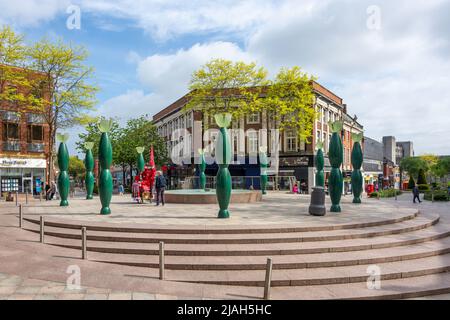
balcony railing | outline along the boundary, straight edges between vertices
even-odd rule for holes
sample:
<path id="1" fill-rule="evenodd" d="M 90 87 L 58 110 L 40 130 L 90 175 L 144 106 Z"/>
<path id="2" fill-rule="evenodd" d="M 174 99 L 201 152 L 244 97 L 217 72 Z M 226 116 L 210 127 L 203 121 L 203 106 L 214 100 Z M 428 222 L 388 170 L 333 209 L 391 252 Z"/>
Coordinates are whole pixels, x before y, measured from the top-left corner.
<path id="1" fill-rule="evenodd" d="M 16 152 L 20 152 L 20 143 L 17 141 L 4 141 L 3 144 L 3 151 L 9 151 Z"/>
<path id="2" fill-rule="evenodd" d="M 30 152 L 34 152 L 39 153 L 44 152 L 44 146 L 46 146 L 42 143 L 28 143 L 28 151 Z"/>
<path id="3" fill-rule="evenodd" d="M 31 113 L 27 114 L 27 122 L 30 123 L 40 124 L 44 123 L 44 119 L 43 115 L 39 114 L 34 114 Z"/>

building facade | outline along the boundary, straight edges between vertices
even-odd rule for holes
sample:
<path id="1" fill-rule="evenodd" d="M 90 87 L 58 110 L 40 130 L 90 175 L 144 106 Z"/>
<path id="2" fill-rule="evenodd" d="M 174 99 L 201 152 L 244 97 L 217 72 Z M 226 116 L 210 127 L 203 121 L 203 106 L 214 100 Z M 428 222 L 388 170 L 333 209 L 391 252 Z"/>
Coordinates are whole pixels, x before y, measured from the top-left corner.
<path id="1" fill-rule="evenodd" d="M 409 141 L 403 141 L 401 142 L 396 142 L 396 162 L 399 166 L 401 161 L 401 160 L 408 157 L 414 157 L 415 155 L 413 147 L 413 142 Z"/>
<path id="2" fill-rule="evenodd" d="M 343 169 L 348 175 L 351 171 L 351 149 L 353 144 L 351 133 L 363 133 L 363 127 L 358 123 L 356 118 L 347 115 L 347 108 L 342 99 L 315 81 L 312 85 L 315 96 L 315 108 L 319 116 L 315 122 L 310 142 L 301 141 L 293 130 L 283 130 L 276 142 L 279 156 L 275 174 L 278 178 L 287 177 L 294 177 L 301 184 L 306 186 L 306 191 L 310 191 L 314 185 L 315 177 L 315 150 L 317 142 L 323 141 L 325 155 L 327 154 L 332 133 L 328 126 L 328 121 L 344 120 L 344 128 L 341 134 L 344 147 L 344 158 Z M 233 152 L 235 156 L 234 161 L 229 168 L 232 176 L 249 177 L 260 177 L 260 165 L 256 162 L 251 163 L 250 158 L 257 158 L 259 147 L 267 145 L 269 158 L 273 150 L 271 130 L 275 129 L 277 125 L 270 115 L 265 112 L 258 112 L 232 122 L 230 136 Z M 183 108 L 189 100 L 186 95 L 153 116 L 153 122 L 156 126 L 160 135 L 166 140 L 167 148 L 170 154 L 178 139 L 172 135 L 178 129 L 185 129 L 189 134 L 187 138 L 191 150 L 196 150 L 203 147 L 214 140 L 214 132 L 209 137 L 204 128 L 215 129 L 213 117 L 204 115 L 198 111 L 183 112 Z M 171 166 L 168 171 L 169 176 L 185 177 L 195 175 L 195 166 L 186 165 L 184 166 Z M 206 174 L 215 175 L 217 168 L 215 163 L 207 166 Z M 327 156 L 325 162 L 325 172 L 327 180 L 331 169 Z M 194 137 L 203 137 L 203 144 L 199 146 Z M 256 186 L 250 182 L 254 188 L 259 188 L 259 179 Z"/>
<path id="3" fill-rule="evenodd" d="M 49 129 L 44 120 L 44 115 L 33 110 L 33 108 L 9 101 L 0 101 L 0 194 L 3 196 L 5 192 L 27 192 L 35 194 L 40 192 L 41 184 L 46 182 L 47 173 L 49 165 Z M 18 90 L 24 90 L 20 88 L 15 88 Z"/>

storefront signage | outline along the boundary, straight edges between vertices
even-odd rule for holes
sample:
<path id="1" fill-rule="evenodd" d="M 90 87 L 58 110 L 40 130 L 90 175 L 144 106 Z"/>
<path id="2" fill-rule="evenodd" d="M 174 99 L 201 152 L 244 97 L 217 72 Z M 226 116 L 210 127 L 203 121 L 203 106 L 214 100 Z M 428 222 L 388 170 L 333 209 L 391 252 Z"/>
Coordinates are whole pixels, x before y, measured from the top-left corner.
<path id="1" fill-rule="evenodd" d="M 0 168 L 46 168 L 46 160 L 44 159 L 28 159 L 8 158 L 0 158 Z"/>
<path id="2" fill-rule="evenodd" d="M 309 167 L 313 166 L 314 162 L 314 157 L 312 156 L 302 156 L 298 157 L 280 157 L 280 166 L 292 166 L 305 167 Z"/>

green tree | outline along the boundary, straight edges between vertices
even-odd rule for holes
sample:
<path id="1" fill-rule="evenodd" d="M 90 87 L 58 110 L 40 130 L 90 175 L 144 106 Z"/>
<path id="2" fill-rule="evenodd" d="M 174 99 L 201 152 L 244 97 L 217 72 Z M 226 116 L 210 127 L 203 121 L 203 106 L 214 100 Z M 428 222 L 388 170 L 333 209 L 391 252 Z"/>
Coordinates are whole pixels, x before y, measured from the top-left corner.
<path id="1" fill-rule="evenodd" d="M 68 171 L 70 176 L 74 178 L 75 180 L 79 181 L 84 178 L 85 173 L 85 169 L 83 160 L 80 159 L 76 156 L 71 156 L 69 162 L 69 169 Z"/>
<path id="2" fill-rule="evenodd" d="M 0 101 L 6 101 L 17 104 L 22 104 L 27 102 L 29 96 L 24 93 L 30 88 L 30 83 L 27 72 L 24 68 L 26 64 L 26 49 L 23 36 L 14 32 L 9 26 L 3 26 L 0 30 Z"/>
<path id="3" fill-rule="evenodd" d="M 425 174 L 425 170 L 422 168 L 420 169 L 419 170 L 417 184 L 420 185 L 427 184 L 427 182 Z"/>
<path id="4" fill-rule="evenodd" d="M 257 68 L 255 63 L 234 62 L 222 59 L 213 59 L 198 70 L 193 73 L 189 86 L 190 92 L 185 110 L 193 109 L 202 111 L 204 116 L 213 115 L 217 113 L 231 113 L 234 119 L 239 119 L 246 114 L 257 111 L 258 107 L 258 100 L 262 92 L 264 85 L 268 84 L 267 77 L 267 71 L 263 68 Z"/>
<path id="5" fill-rule="evenodd" d="M 413 177 L 411 174 L 410 177 L 408 184 L 408 189 L 412 190 L 415 186 L 415 182 Z"/>
<path id="6" fill-rule="evenodd" d="M 426 161 L 419 157 L 408 157 L 401 160 L 400 167 L 402 171 L 407 171 L 409 175 L 414 177 L 418 177 L 419 171 L 420 169 L 424 170 L 424 172 L 428 171 L 428 166 Z"/>
<path id="7" fill-rule="evenodd" d="M 86 66 L 87 52 L 82 46 L 73 46 L 65 43 L 60 40 L 54 43 L 44 38 L 29 48 L 28 53 L 31 60 L 31 68 L 40 73 L 42 77 L 37 78 L 32 85 L 36 92 L 45 93 L 45 95 L 36 96 L 37 100 L 33 105 L 36 110 L 44 114 L 45 121 L 49 127 L 49 142 L 50 146 L 54 146 L 56 133 L 58 130 L 89 122 L 93 119 L 87 116 L 88 112 L 94 110 L 94 106 L 96 102 L 95 96 L 98 89 L 95 85 L 91 83 L 94 70 L 90 67 Z M 48 173 L 49 179 L 53 179 L 53 172 L 51 165 Z M 50 153 L 49 158 L 53 159 L 54 150 L 50 147 Z"/>

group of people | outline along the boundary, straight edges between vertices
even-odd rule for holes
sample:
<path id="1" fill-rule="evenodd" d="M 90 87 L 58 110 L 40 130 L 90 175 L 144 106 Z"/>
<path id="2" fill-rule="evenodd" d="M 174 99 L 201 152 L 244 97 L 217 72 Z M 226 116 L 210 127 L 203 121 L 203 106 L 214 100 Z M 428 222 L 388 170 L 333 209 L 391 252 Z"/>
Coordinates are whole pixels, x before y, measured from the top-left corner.
<path id="1" fill-rule="evenodd" d="M 47 184 L 45 187 L 45 192 L 46 200 L 48 201 L 53 200 L 54 197 L 57 192 L 57 184 L 53 181 L 49 184 L 51 185 Z"/>
<path id="2" fill-rule="evenodd" d="M 294 187 L 293 185 L 292 192 L 295 194 L 306 194 L 308 190 L 307 189 L 307 185 L 305 181 L 302 181 L 300 184 L 300 188 L 297 182 L 295 182 Z"/>
<path id="3" fill-rule="evenodd" d="M 159 206 L 160 202 L 164 207 L 165 203 L 165 198 L 164 194 L 167 183 L 162 171 L 156 171 L 155 185 L 156 201 L 156 206 Z M 144 191 L 142 185 L 138 176 L 137 176 L 132 186 L 132 195 L 133 199 L 139 203 L 143 203 L 144 198 Z"/>

